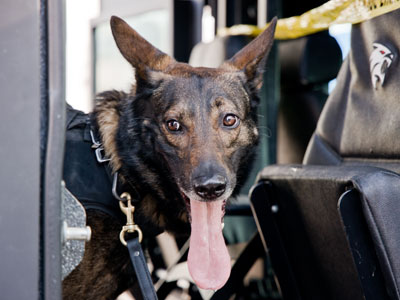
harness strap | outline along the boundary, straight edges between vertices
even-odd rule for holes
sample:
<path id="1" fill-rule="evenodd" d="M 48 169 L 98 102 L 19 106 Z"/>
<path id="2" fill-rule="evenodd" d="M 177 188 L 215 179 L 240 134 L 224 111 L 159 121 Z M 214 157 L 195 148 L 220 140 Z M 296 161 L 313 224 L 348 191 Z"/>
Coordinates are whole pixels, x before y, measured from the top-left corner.
<path id="1" fill-rule="evenodd" d="M 141 246 L 138 237 L 127 240 L 127 248 L 128 248 L 132 264 L 135 270 L 143 298 L 145 300 L 158 300 L 153 284 Z"/>

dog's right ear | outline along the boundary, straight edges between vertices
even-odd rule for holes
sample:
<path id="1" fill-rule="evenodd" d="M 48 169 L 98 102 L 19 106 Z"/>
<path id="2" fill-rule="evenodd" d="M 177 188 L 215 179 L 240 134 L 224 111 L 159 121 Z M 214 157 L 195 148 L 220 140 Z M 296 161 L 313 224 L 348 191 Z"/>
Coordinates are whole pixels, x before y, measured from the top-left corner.
<path id="1" fill-rule="evenodd" d="M 121 53 L 130 64 L 135 68 L 136 74 L 136 80 L 141 79 L 146 79 L 148 75 L 148 71 L 165 71 L 170 64 L 175 63 L 175 60 L 152 45 L 141 36 L 124 21 L 116 16 L 112 16 L 110 22 L 113 35 L 117 45 Z"/>

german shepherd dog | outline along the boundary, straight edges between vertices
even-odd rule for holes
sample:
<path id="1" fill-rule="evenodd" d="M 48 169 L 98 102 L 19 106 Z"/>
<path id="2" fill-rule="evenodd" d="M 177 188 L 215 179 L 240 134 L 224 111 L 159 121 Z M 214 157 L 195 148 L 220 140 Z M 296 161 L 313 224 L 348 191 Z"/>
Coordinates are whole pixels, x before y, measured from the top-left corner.
<path id="1" fill-rule="evenodd" d="M 153 46 L 118 17 L 111 17 L 111 28 L 116 43 L 123 56 L 134 67 L 136 81 L 129 94 L 115 91 L 99 94 L 94 112 L 94 116 L 103 145 L 113 171 L 118 171 L 125 180 L 132 184 L 142 197 L 136 206 L 135 216 L 141 216 L 143 221 L 138 223 L 146 232 L 146 226 L 154 226 L 175 234 L 190 233 L 190 248 L 188 256 L 188 268 L 196 284 L 201 288 L 217 290 L 225 284 L 230 274 L 230 260 L 222 233 L 222 220 L 225 210 L 225 202 L 238 188 L 252 157 L 258 134 L 256 123 L 256 107 L 259 101 L 258 93 L 262 84 L 263 67 L 273 42 L 276 20 L 260 35 L 233 57 L 225 62 L 218 68 L 193 67 L 176 61 Z M 120 224 L 104 213 L 88 210 L 88 224 L 92 227 L 93 239 L 87 244 L 83 262 L 63 281 L 63 295 L 65 299 L 114 299 L 122 292 L 132 286 L 135 280 L 127 249 L 119 242 Z"/>

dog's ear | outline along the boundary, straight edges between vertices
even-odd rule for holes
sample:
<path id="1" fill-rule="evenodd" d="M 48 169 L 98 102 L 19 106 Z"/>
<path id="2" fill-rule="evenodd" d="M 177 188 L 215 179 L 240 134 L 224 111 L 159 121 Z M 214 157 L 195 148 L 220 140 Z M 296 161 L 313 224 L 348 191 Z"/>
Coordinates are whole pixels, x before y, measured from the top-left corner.
<path id="1" fill-rule="evenodd" d="M 264 70 L 266 60 L 273 44 L 275 28 L 276 28 L 277 18 L 275 17 L 270 23 L 270 25 L 257 37 L 237 53 L 230 59 L 224 63 L 221 67 L 226 68 L 232 69 L 232 68 L 243 71 L 246 75 L 248 81 L 252 83 L 252 86 L 256 88 L 256 90 L 260 89 L 262 84 L 262 74 Z"/>
<path id="2" fill-rule="evenodd" d="M 130 64 L 135 68 L 136 74 L 136 80 L 140 79 L 146 79 L 148 71 L 164 71 L 171 64 L 175 62 L 175 60 L 152 45 L 141 36 L 124 21 L 116 16 L 112 16 L 110 22 L 113 35 L 117 45 L 121 53 Z"/>

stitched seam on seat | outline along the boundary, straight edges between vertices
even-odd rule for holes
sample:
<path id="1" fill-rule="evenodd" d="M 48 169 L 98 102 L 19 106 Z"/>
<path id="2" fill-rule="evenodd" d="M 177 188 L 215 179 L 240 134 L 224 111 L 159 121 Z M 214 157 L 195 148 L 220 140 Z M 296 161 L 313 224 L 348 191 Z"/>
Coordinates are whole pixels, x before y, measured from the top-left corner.
<path id="1" fill-rule="evenodd" d="M 385 258 L 388 262 L 388 267 L 391 274 L 391 278 L 395 278 L 393 270 L 391 266 L 391 260 L 388 254 L 388 252 L 384 243 L 381 237 L 381 232 L 375 221 L 374 215 L 368 201 L 364 201 L 366 202 L 366 207 L 368 210 L 368 211 L 372 217 L 372 221 L 379 235 L 376 237 L 381 243 L 384 250 Z M 398 288 L 396 280 L 394 279 L 393 282 L 396 292 L 398 298 L 399 295 L 399 288 Z"/>

